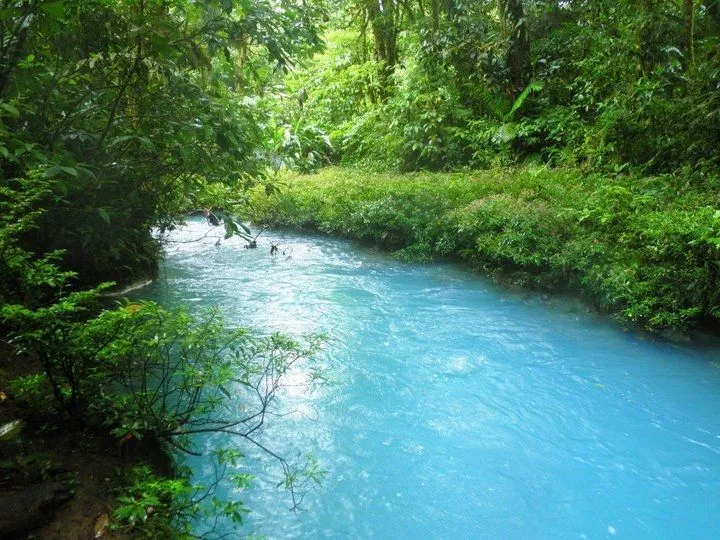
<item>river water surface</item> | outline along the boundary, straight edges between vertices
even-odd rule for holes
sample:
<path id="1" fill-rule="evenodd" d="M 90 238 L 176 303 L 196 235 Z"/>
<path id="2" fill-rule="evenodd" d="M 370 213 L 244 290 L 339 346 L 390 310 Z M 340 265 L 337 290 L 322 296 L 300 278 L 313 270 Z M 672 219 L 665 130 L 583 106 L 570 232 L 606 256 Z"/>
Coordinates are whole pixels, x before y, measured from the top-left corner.
<path id="1" fill-rule="evenodd" d="M 218 307 L 228 323 L 297 335 L 322 331 L 330 337 L 321 356 L 330 384 L 310 392 L 291 392 L 280 399 L 290 414 L 270 421 L 261 440 L 287 458 L 311 451 L 328 472 L 323 484 L 306 495 L 300 511 L 289 512 L 290 496 L 276 486 L 282 476 L 277 463 L 249 449 L 245 465 L 257 477 L 251 489 L 237 495 L 252 509 L 241 532 L 275 538 L 720 538 L 720 349 L 672 344 L 625 331 L 569 302 L 507 292 L 454 265 L 402 265 L 384 254 L 327 238 L 275 232 L 262 235 L 258 250 L 242 250 L 242 240 L 232 238 L 216 248 L 213 237 L 194 243 L 169 243 L 162 278 L 145 294 L 167 306 Z M 205 222 L 195 221 L 172 236 L 174 241 L 195 239 L 209 231 Z M 195 481 L 208 480 L 211 471 L 195 460 Z M 286 255 L 270 257 L 268 240 L 279 241 Z M 214 444 L 212 437 L 200 442 L 207 448 Z"/>

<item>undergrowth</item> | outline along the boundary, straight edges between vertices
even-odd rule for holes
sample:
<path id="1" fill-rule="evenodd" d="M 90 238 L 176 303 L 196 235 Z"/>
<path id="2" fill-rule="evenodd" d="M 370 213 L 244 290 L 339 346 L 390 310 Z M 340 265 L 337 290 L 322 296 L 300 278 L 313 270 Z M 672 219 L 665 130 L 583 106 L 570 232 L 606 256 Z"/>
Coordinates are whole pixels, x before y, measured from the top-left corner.
<path id="1" fill-rule="evenodd" d="M 648 329 L 686 329 L 720 321 L 720 180 L 678 175 L 647 177 L 584 175 L 580 171 L 537 167 L 454 173 L 382 173 L 352 168 L 325 168 L 315 175 L 302 176 L 286 172 L 282 179 L 286 188 L 269 196 L 260 190 L 254 192 L 249 219 L 262 224 L 312 230 L 373 243 L 406 260 L 426 261 L 438 258 L 463 260 L 484 273 L 502 273 L 517 283 L 548 289 L 560 289 L 578 292 L 599 309 Z"/>

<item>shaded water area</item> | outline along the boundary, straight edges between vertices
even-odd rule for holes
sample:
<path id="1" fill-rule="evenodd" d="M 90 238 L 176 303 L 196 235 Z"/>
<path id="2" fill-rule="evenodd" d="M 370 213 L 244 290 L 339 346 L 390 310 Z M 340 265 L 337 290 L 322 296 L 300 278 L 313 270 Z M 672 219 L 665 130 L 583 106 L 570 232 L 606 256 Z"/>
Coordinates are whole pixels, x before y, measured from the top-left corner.
<path id="1" fill-rule="evenodd" d="M 671 344 L 624 330 L 572 303 L 501 290 L 456 265 L 402 265 L 386 255 L 339 240 L 274 231 L 262 235 L 259 250 L 242 250 L 242 240 L 232 239 L 215 248 L 213 240 L 169 244 L 162 278 L 145 294 L 167 306 L 218 307 L 228 323 L 291 334 L 326 332 L 330 338 L 321 357 L 331 383 L 312 392 L 289 392 L 280 398 L 289 415 L 269 421 L 261 440 L 288 458 L 311 451 L 329 473 L 322 484 L 307 495 L 299 512 L 289 512 L 289 495 L 276 487 L 282 473 L 274 461 L 249 449 L 245 465 L 257 478 L 252 488 L 238 495 L 252 510 L 242 531 L 272 538 L 716 538 L 720 537 L 720 348 Z M 189 240 L 207 233 L 206 224 L 196 221 L 176 233 L 173 240 Z M 289 256 L 270 257 L 268 239 L 279 240 Z M 211 473 L 200 461 L 193 461 L 197 481 Z M 206 449 L 220 443 L 211 438 L 200 441 Z"/>

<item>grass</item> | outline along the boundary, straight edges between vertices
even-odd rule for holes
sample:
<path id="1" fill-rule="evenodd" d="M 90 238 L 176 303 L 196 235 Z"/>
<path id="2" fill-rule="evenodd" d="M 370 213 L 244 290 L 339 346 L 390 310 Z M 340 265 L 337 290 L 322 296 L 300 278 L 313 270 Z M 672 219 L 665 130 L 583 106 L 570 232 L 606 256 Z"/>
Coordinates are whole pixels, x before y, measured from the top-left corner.
<path id="1" fill-rule="evenodd" d="M 370 242 L 395 253 L 401 259 L 428 261 L 439 258 L 465 261 L 484 274 L 501 274 L 522 285 L 578 292 L 597 308 L 616 315 L 619 319 L 650 329 L 686 329 L 720 321 L 720 187 L 718 179 L 698 179 L 675 176 L 651 177 L 617 177 L 587 176 L 576 170 L 527 167 L 513 169 L 451 173 L 378 173 L 356 168 L 327 168 L 314 175 L 283 174 L 281 192 L 269 195 L 259 190 L 253 193 L 250 219 L 258 223 L 309 230 Z"/>

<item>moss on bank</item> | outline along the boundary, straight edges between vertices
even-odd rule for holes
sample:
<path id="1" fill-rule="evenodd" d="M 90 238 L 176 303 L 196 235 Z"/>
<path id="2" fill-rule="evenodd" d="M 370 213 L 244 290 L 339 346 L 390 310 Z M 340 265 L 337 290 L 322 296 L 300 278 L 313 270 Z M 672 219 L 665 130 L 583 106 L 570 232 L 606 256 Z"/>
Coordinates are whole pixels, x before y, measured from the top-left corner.
<path id="1" fill-rule="evenodd" d="M 328 168 L 311 177 L 287 173 L 282 177 L 285 186 L 280 193 L 268 195 L 258 190 L 252 195 L 253 209 L 247 217 L 259 223 L 313 230 L 374 243 L 406 259 L 429 260 L 440 257 L 466 261 L 484 273 L 507 273 L 515 282 L 550 289 L 576 290 L 598 308 L 648 329 L 687 329 L 720 321 L 720 179 L 681 177 L 625 177 L 584 176 L 580 171 L 528 167 L 519 169 L 452 173 L 415 173 L 411 174 L 375 173 L 353 168 Z"/>

